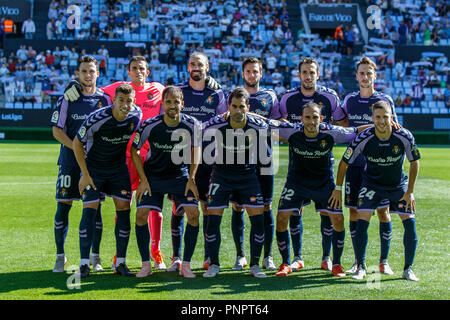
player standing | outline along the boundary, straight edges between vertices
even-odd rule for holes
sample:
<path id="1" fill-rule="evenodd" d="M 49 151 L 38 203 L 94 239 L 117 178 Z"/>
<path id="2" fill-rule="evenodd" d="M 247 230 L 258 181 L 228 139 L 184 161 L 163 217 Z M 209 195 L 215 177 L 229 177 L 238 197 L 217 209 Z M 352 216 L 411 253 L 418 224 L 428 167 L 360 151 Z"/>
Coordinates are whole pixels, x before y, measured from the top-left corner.
<path id="1" fill-rule="evenodd" d="M 208 57 L 204 53 L 198 52 L 193 52 L 188 59 L 188 65 L 189 81 L 178 85 L 182 90 L 184 98 L 183 114 L 193 117 L 202 123 L 206 123 L 213 117 L 226 111 L 227 107 L 224 93 L 215 82 L 215 90 L 211 86 L 212 78 L 208 77 L 209 65 Z M 180 248 L 182 243 L 183 231 L 184 215 L 178 215 L 173 209 L 171 221 L 173 253 L 172 263 L 167 271 L 175 271 L 181 268 Z M 210 177 L 212 168 L 202 162 L 199 166 L 196 174 L 195 179 L 199 194 L 199 200 L 203 215 L 203 233 L 205 236 L 207 216 L 208 213 L 206 203 Z M 204 243 L 204 269 L 208 269 L 209 263 L 206 241 Z"/>
<path id="2" fill-rule="evenodd" d="M 264 241 L 264 226 L 263 203 L 260 185 L 256 173 L 257 163 L 262 151 L 268 151 L 267 139 L 268 125 L 262 120 L 248 114 L 250 94 L 243 88 L 237 88 L 230 95 L 228 104 L 229 116 L 227 120 L 219 116 L 213 118 L 209 121 L 204 130 L 204 138 L 209 137 L 214 139 L 212 145 L 215 151 L 213 168 L 208 196 L 208 216 L 206 234 L 210 264 L 208 269 L 202 277 L 214 277 L 220 272 L 219 251 L 221 239 L 220 226 L 224 209 L 228 206 L 231 194 L 236 194 L 249 215 L 251 224 L 250 237 L 250 274 L 258 278 L 265 278 L 266 276 L 259 267 L 259 261 Z M 202 153 L 209 155 L 209 145 Z"/>
<path id="3" fill-rule="evenodd" d="M 130 204 L 132 195 L 130 178 L 126 162 L 126 151 L 128 142 L 133 134 L 139 127 L 142 116 L 141 110 L 134 105 L 135 95 L 133 87 L 127 84 L 122 84 L 116 88 L 113 106 L 100 109 L 92 113 L 83 123 L 73 141 L 73 147 L 75 156 L 82 173 L 79 183 L 79 189 L 83 202 L 83 212 L 79 230 L 81 259 L 80 266 L 80 274 L 83 279 L 90 274 L 89 263 L 89 250 L 93 233 L 95 215 L 99 205 L 101 192 L 113 197 L 117 219 L 115 227 L 117 262 L 115 273 L 126 276 L 134 276 L 126 265 L 126 253 L 131 229 L 130 222 Z"/>
<path id="4" fill-rule="evenodd" d="M 399 214 L 405 230 L 403 240 L 405 255 L 404 271 L 402 277 L 408 280 L 418 281 L 412 270 L 418 240 L 415 225 L 415 201 L 413 192 L 418 174 L 420 154 L 412 134 L 406 128 L 394 129 L 391 124 L 393 116 L 390 104 L 385 101 L 378 101 L 373 106 L 372 120 L 375 126 L 360 133 L 349 146 L 340 162 L 336 179 L 336 187 L 330 200 L 333 208 L 341 207 L 342 186 L 348 165 L 354 162 L 362 154 L 366 162 L 360 191 L 358 197 L 358 219 L 356 229 L 356 257 L 358 268 L 352 278 L 362 280 L 366 274 L 365 256 L 368 240 L 368 230 L 370 218 L 374 210 L 381 207 L 389 207 L 390 212 Z M 403 173 L 403 166 L 405 155 L 410 163 L 409 178 Z"/>
<path id="5" fill-rule="evenodd" d="M 318 62 L 314 58 L 308 57 L 302 60 L 299 64 L 299 77 L 301 81 L 301 86 L 288 91 L 280 98 L 280 111 L 283 118 L 293 123 L 299 122 L 302 115 L 302 106 L 308 102 L 312 101 L 319 105 L 324 122 L 329 123 L 335 123 L 341 125 L 345 115 L 340 106 L 340 100 L 337 94 L 334 90 L 317 85 L 317 81 L 320 75 Z M 303 226 L 302 217 L 303 207 L 299 213 L 295 212 L 291 215 L 289 224 L 294 254 L 294 259 L 291 267 L 293 271 L 298 270 L 304 267 L 304 262 L 301 254 Z M 326 212 L 320 212 L 323 255 L 322 258 L 321 268 L 325 270 L 331 270 L 332 264 L 329 256 L 331 251 L 333 227 L 330 218 Z M 307 200 L 304 205 L 309 203 Z"/>
<path id="6" fill-rule="evenodd" d="M 90 113 L 101 107 L 105 107 L 112 104 L 111 97 L 96 87 L 96 82 L 99 75 L 97 64 L 97 60 L 91 56 L 84 56 L 79 58 L 76 75 L 79 79 L 82 90 L 79 98 L 71 103 L 62 96 L 58 100 L 55 112 L 54 110 L 51 120 L 53 135 L 61 144 L 59 159 L 58 158 L 59 172 L 57 181 L 56 192 L 57 210 L 55 216 L 55 225 L 54 229 L 57 252 L 57 257 L 53 272 L 63 272 L 66 261 L 64 250 L 64 245 L 68 230 L 69 220 L 69 214 L 73 200 L 80 200 L 81 198 L 78 188 L 78 182 L 80 178 L 80 169 L 75 158 L 72 147 L 74 138 L 80 126 Z M 98 210 L 95 216 L 95 221 L 96 225 L 92 240 L 92 252 L 90 255 L 90 263 L 95 271 L 103 271 L 99 254 L 103 226 L 101 214 L 100 203 Z"/>
<path id="7" fill-rule="evenodd" d="M 368 57 L 363 57 L 358 62 L 356 68 L 356 78 L 359 84 L 360 90 L 350 94 L 345 97 L 342 107 L 347 116 L 344 126 L 350 126 L 354 127 L 371 123 L 372 105 L 378 101 L 386 101 L 390 106 L 394 117 L 394 121 L 398 123 L 394 103 L 391 97 L 381 92 L 375 91 L 374 86 L 377 75 L 376 71 L 378 66 Z M 356 257 L 356 227 L 358 219 L 357 203 L 362 181 L 362 175 L 365 164 L 364 158 L 361 154 L 352 164 L 348 166 L 345 181 L 345 206 L 349 208 L 350 216 L 349 228 L 355 255 Z M 392 275 L 393 273 L 388 263 L 388 256 L 392 231 L 392 224 L 388 206 L 376 209 L 379 220 L 379 229 L 381 248 L 379 267 L 381 273 Z M 347 272 L 352 273 L 356 272 L 357 266 L 356 261 L 353 265 Z"/>
<path id="8" fill-rule="evenodd" d="M 250 93 L 249 103 L 250 107 L 249 111 L 269 119 L 280 119 L 279 104 L 277 96 L 273 89 L 260 88 L 260 81 L 263 75 L 263 69 L 262 64 L 258 58 L 251 57 L 244 60 L 242 64 L 242 77 L 244 81 L 244 88 Z M 260 183 L 264 206 L 264 230 L 265 228 L 264 253 L 262 267 L 271 271 L 277 270 L 272 257 L 272 244 L 275 230 L 272 209 L 272 204 L 274 177 L 273 172 L 272 161 L 268 164 L 263 164 L 257 169 L 258 179 Z M 244 232 L 245 228 L 243 210 L 242 206 L 239 205 L 239 199 L 232 199 L 232 214 L 231 227 L 237 253 L 236 261 L 233 270 L 242 270 L 247 264 L 244 249 Z"/>
<path id="9" fill-rule="evenodd" d="M 345 234 L 343 214 L 341 208 L 331 209 L 328 201 L 335 186 L 333 172 L 332 149 L 335 143 L 348 143 L 354 139 L 357 131 L 361 131 L 368 126 L 357 128 L 345 128 L 322 123 L 321 108 L 315 102 L 308 102 L 303 106 L 302 111 L 301 123 L 294 124 L 271 121 L 271 128 L 279 130 L 279 136 L 289 141 L 289 167 L 285 185 L 280 198 L 277 217 L 277 242 L 283 261 L 276 276 L 286 276 L 293 271 L 290 266 L 290 244 L 288 230 L 289 219 L 293 212 L 299 212 L 305 201 L 312 199 L 315 203 L 316 211 L 329 214 L 333 227 L 332 235 L 333 259 L 332 274 L 337 277 L 346 276 L 340 263 L 344 245 Z"/>
<path id="10" fill-rule="evenodd" d="M 135 92 L 136 104 L 142 110 L 143 116 L 143 120 L 160 114 L 162 111 L 160 106 L 162 94 L 164 87 L 161 83 L 155 82 L 146 82 L 147 77 L 149 76 L 150 72 L 146 58 L 142 56 L 134 56 L 128 61 L 127 72 L 132 81 L 118 81 L 100 89 L 114 98 L 116 88 L 123 84 L 128 84 L 132 86 Z M 160 246 L 162 222 L 163 217 L 161 212 L 151 211 L 149 218 L 148 225 L 152 240 L 151 245 L 151 256 L 155 263 L 155 268 L 164 270 L 166 267 L 164 262 L 164 258 L 160 250 Z M 131 146 L 133 139 L 130 139 L 127 148 L 126 161 L 129 172 L 132 185 L 132 191 L 136 190 L 139 184 L 139 178 L 131 157 Z M 79 93 L 76 81 L 74 85 L 69 84 L 64 96 L 68 99 L 75 99 Z M 140 155 L 143 163 L 149 148 L 147 142 L 140 150 Z M 116 255 L 114 258 L 113 269 L 116 265 Z"/>
<path id="11" fill-rule="evenodd" d="M 149 209 L 155 209 L 162 212 L 164 195 L 169 193 L 169 197 L 177 208 L 175 215 L 182 215 L 186 212 L 188 219 L 184 240 L 185 244 L 184 254 L 180 274 L 188 278 L 195 278 L 190 267 L 190 263 L 195 247 L 199 230 L 198 192 L 195 183 L 195 176 L 201 154 L 201 127 L 199 122 L 194 118 L 181 113 L 183 102 L 183 94 L 181 89 L 175 86 L 168 86 L 163 90 L 162 104 L 165 114 L 148 119 L 142 123 L 141 127 L 134 140 L 131 151 L 133 160 L 137 169 L 140 179 L 140 184 L 137 190 L 136 237 L 143 263 L 141 271 L 135 276 L 144 278 L 152 273 L 148 248 L 150 240 L 146 231 Z M 147 140 L 150 145 L 150 153 L 145 162 L 143 167 L 137 151 Z M 189 163 L 183 159 L 179 164 L 174 161 L 175 155 L 185 158 L 187 153 Z M 181 251 L 181 247 L 176 250 Z M 184 229 L 184 225 L 180 226 Z"/>

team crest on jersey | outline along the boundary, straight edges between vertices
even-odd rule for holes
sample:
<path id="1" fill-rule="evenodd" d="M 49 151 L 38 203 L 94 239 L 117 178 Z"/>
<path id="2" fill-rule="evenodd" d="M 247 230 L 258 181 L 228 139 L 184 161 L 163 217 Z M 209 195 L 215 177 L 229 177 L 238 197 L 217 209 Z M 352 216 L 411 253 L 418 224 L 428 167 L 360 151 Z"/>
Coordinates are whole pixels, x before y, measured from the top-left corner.
<path id="1" fill-rule="evenodd" d="M 57 111 L 55 111 L 52 116 L 51 121 L 51 122 L 56 123 L 58 122 L 59 116 L 59 112 Z"/>
<path id="2" fill-rule="evenodd" d="M 324 149 L 326 148 L 327 144 L 325 140 L 321 140 L 320 145 L 321 148 Z"/>
<path id="3" fill-rule="evenodd" d="M 100 100 L 97 105 L 98 108 L 101 108 L 102 107 L 102 103 Z"/>
<path id="4" fill-rule="evenodd" d="M 353 149 L 349 147 L 348 147 L 343 156 L 345 159 L 349 160 L 351 157 L 353 153 Z"/>
<path id="5" fill-rule="evenodd" d="M 65 188 L 62 188 L 61 190 L 61 194 L 64 198 L 65 197 L 67 192 Z"/>
<path id="6" fill-rule="evenodd" d="M 154 97 L 154 95 L 150 92 L 149 94 L 148 92 L 147 98 L 148 100 L 152 100 Z"/>
<path id="7" fill-rule="evenodd" d="M 130 123 L 130 131 L 132 131 L 133 133 L 135 125 L 134 123 Z"/>
<path id="8" fill-rule="evenodd" d="M 399 148 L 396 144 L 393 148 L 393 150 L 392 150 L 394 154 L 398 154 L 399 152 Z"/>
<path id="9" fill-rule="evenodd" d="M 81 126 L 78 133 L 79 133 L 80 137 L 83 138 L 85 136 L 86 132 L 86 128 L 85 126 Z"/>
<path id="10" fill-rule="evenodd" d="M 206 100 L 205 102 L 209 105 L 211 105 L 213 101 L 213 100 L 212 96 L 209 96 Z"/>
<path id="11" fill-rule="evenodd" d="M 263 98 L 261 101 L 262 106 L 265 108 L 269 105 L 268 104 L 267 99 Z"/>
<path id="12" fill-rule="evenodd" d="M 323 105 L 323 102 L 319 102 L 318 104 L 320 109 L 322 109 Z"/>

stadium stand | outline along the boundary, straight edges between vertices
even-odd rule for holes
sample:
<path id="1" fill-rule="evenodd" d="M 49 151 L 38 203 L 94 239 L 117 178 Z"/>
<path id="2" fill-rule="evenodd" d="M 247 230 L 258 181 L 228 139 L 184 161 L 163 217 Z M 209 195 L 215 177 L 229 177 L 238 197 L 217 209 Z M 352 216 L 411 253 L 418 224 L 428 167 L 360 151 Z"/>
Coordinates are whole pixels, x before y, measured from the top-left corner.
<path id="1" fill-rule="evenodd" d="M 147 57 L 151 70 L 150 79 L 166 84 L 177 83 L 187 80 L 186 57 L 195 50 L 204 51 L 210 58 L 210 72 L 226 90 L 242 84 L 240 69 L 242 58 L 254 55 L 263 61 L 265 70 L 262 86 L 274 88 L 279 94 L 300 84 L 297 74 L 298 63 L 303 56 L 314 56 L 320 63 L 320 84 L 335 89 L 342 99 L 347 93 L 355 90 L 354 65 L 362 55 L 370 56 L 379 65 L 377 88 L 391 95 L 397 102 L 399 113 L 431 113 L 447 114 L 450 107 L 448 58 L 441 52 L 435 52 L 434 47 L 450 45 L 449 5 L 446 1 L 398 0 L 358 1 L 362 13 L 369 5 L 378 5 L 382 10 L 382 27 L 369 32 L 368 42 L 364 42 L 357 24 L 343 26 L 345 45 L 341 50 L 333 34 L 307 33 L 300 17 L 300 4 L 332 3 L 336 1 L 284 1 L 261 0 L 240 2 L 228 0 L 213 2 L 206 1 L 84 0 L 47 0 L 35 2 L 35 14 L 44 12 L 45 19 L 36 19 L 36 38 L 40 37 L 55 44 L 45 50 L 36 50 L 26 45 L 1 52 L 0 76 L 1 106 L 10 107 L 16 103 L 28 103 L 26 107 L 44 108 L 63 92 L 66 82 L 73 76 L 78 56 L 85 54 L 94 55 L 100 62 L 99 87 L 115 81 L 128 79 L 126 67 L 129 57 L 109 55 L 108 43 L 119 41 L 130 49 L 129 54 L 141 54 Z M 396 47 L 411 45 L 429 46 L 429 50 L 422 53 L 420 59 L 410 61 L 396 60 Z M 66 45 L 59 40 L 88 41 L 100 41 L 105 44 L 95 50 Z"/>

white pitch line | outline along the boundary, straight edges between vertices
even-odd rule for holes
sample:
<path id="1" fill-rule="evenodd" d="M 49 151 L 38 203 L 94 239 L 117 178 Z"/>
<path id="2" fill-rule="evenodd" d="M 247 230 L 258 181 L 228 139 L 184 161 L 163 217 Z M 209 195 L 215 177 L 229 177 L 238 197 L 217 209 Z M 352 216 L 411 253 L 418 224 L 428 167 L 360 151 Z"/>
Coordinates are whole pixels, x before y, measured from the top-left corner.
<path id="1" fill-rule="evenodd" d="M 7 183 L 0 183 L 0 186 L 7 185 L 5 186 L 14 185 L 32 185 L 49 184 L 53 184 L 56 182 L 22 182 L 24 183 L 18 182 L 9 182 L 11 183 L 5 182 Z"/>

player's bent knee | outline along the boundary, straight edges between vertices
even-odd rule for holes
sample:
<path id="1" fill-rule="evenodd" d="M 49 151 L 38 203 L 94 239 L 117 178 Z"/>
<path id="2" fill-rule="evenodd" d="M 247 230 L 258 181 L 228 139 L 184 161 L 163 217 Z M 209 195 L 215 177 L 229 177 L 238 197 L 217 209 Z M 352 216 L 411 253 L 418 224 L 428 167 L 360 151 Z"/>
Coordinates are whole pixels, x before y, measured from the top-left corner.
<path id="1" fill-rule="evenodd" d="M 83 203 L 83 208 L 89 208 L 93 209 L 98 210 L 99 205 L 100 203 L 100 201 L 97 202 Z"/>
<path id="2" fill-rule="evenodd" d="M 330 219 L 333 225 L 334 230 L 341 232 L 344 230 L 344 218 L 343 214 L 330 214 Z"/>
<path id="3" fill-rule="evenodd" d="M 357 221 L 358 219 L 358 212 L 356 208 L 349 208 L 349 220 L 352 221 Z"/>
<path id="4" fill-rule="evenodd" d="M 148 219 L 149 209 L 145 208 L 141 208 L 136 211 L 136 223 L 138 226 L 142 226 L 148 223 Z"/>
<path id="5" fill-rule="evenodd" d="M 243 207 L 239 206 L 238 205 L 233 203 L 232 206 L 233 210 L 237 212 L 241 212 L 245 209 Z"/>
<path id="6" fill-rule="evenodd" d="M 198 226 L 199 224 L 199 212 L 197 208 L 193 207 L 190 208 L 186 207 L 185 210 L 188 222 L 190 224 L 193 226 Z"/>
<path id="7" fill-rule="evenodd" d="M 249 216 L 253 216 L 260 215 L 264 213 L 264 208 L 262 207 L 247 207 L 245 208 Z"/>
<path id="8" fill-rule="evenodd" d="M 380 222 L 390 222 L 391 220 L 390 212 L 389 212 L 388 208 L 383 208 L 385 209 L 378 209 L 377 211 L 377 215 L 379 219 Z"/>
<path id="9" fill-rule="evenodd" d="M 291 215 L 291 212 L 278 212 L 276 219 L 276 231 L 281 232 L 286 231 L 288 228 L 289 219 Z"/>

